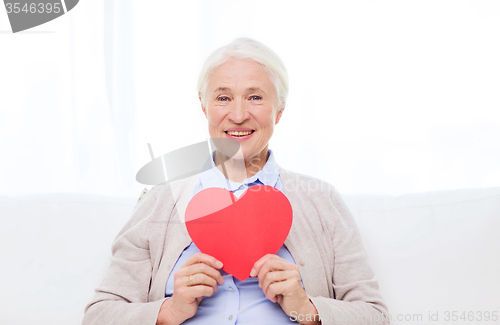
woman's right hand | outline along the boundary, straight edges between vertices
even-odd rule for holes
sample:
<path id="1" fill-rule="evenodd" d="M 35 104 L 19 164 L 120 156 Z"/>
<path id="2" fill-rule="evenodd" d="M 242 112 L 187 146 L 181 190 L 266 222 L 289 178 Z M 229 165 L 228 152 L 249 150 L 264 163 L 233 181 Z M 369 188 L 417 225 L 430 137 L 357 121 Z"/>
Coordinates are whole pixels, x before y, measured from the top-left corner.
<path id="1" fill-rule="evenodd" d="M 172 297 L 164 301 L 160 309 L 157 321 L 157 325 L 177 325 L 194 316 L 203 297 L 208 297 L 218 290 L 218 284 L 223 284 L 224 280 L 219 271 L 224 264 L 208 254 L 198 253 L 187 260 L 174 275 L 174 289 Z"/>

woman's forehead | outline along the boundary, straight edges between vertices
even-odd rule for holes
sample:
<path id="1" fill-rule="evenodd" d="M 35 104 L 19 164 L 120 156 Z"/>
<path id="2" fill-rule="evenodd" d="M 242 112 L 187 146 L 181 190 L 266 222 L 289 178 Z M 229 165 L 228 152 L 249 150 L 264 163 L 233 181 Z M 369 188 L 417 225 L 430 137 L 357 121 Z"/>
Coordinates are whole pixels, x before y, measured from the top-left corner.
<path id="1" fill-rule="evenodd" d="M 214 91 L 222 91 L 237 90 L 233 88 L 242 88 L 246 90 L 265 90 L 271 87 L 274 88 L 270 73 L 258 62 L 251 60 L 234 59 L 232 58 L 220 65 L 213 71 L 208 80 L 209 86 Z"/>

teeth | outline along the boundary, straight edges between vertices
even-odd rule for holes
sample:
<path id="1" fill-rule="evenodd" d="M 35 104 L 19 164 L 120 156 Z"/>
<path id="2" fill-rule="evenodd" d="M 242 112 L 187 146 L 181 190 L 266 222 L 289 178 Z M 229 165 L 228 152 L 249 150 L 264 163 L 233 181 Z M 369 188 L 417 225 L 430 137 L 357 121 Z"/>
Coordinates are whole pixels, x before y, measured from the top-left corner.
<path id="1" fill-rule="evenodd" d="M 252 133 L 252 131 L 227 131 L 227 134 L 235 136 L 243 136 L 248 135 Z"/>

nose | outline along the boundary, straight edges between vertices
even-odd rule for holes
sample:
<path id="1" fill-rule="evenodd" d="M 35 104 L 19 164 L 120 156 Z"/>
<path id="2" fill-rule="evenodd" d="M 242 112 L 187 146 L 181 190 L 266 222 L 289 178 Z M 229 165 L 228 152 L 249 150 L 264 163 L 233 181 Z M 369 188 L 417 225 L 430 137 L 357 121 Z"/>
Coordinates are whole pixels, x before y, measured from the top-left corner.
<path id="1" fill-rule="evenodd" d="M 249 118 L 248 108 L 246 103 L 244 101 L 240 100 L 235 100 L 232 105 L 230 110 L 229 119 L 235 123 L 236 124 L 240 124 L 242 123 Z"/>

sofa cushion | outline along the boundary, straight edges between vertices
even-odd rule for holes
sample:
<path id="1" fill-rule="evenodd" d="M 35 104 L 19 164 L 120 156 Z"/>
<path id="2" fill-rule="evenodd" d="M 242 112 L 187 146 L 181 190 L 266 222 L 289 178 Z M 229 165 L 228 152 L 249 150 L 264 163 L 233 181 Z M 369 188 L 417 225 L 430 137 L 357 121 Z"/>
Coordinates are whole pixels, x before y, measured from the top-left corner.
<path id="1" fill-rule="evenodd" d="M 498 310 L 500 286 L 500 237 L 496 234 L 500 226 L 500 188 L 432 192 L 393 196 L 367 195 L 344 195 L 345 199 L 358 223 L 372 265 L 378 277 L 382 294 L 394 319 L 399 315 L 422 315 L 422 320 L 427 322 L 429 313 L 439 312 L 439 320 L 444 321 L 444 311 L 489 311 Z M 128 219 L 138 197 L 120 198 L 78 194 L 52 194 L 15 197 L 0 197 L 0 214 L 2 221 L 0 240 L 2 251 L 0 287 L 0 324 L 81 324 L 84 306 L 88 303 L 107 268 L 112 240 Z M 412 322 L 394 320 L 391 324 L 409 324 Z"/>
<path id="2" fill-rule="evenodd" d="M 446 311 L 457 311 L 460 316 L 464 312 L 481 312 L 498 310 L 500 286 L 500 236 L 496 235 L 500 227 L 500 188 L 477 189 L 430 192 L 395 196 L 363 195 L 344 196 L 362 232 L 363 240 L 376 275 L 378 276 L 382 294 L 389 307 L 389 312 L 394 318 L 399 314 L 421 314 L 424 321 L 428 321 L 429 312 L 434 313 L 439 312 L 439 320 L 444 321 Z M 392 324 L 400 323 L 393 320 Z"/>

